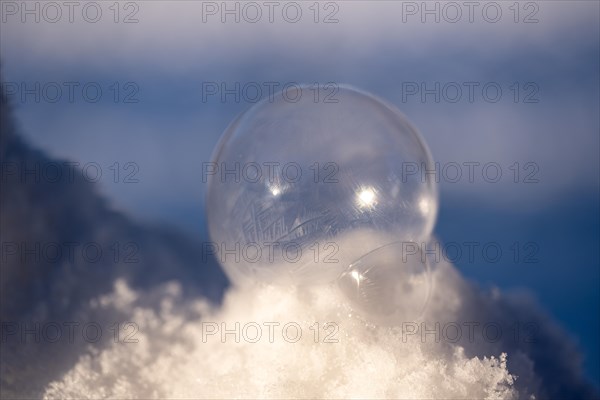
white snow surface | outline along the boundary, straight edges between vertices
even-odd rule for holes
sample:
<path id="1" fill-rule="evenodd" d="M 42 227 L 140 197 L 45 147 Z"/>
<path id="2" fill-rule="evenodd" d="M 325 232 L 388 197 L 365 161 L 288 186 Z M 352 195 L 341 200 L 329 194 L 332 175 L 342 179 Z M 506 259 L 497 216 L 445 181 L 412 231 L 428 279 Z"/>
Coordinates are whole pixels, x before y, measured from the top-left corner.
<path id="1" fill-rule="evenodd" d="M 144 299 L 149 294 L 133 291 L 123 279 L 116 282 L 113 293 L 94 300 L 90 305 L 93 309 L 123 314 L 139 328 L 133 337 L 138 343 L 111 342 L 107 347 L 89 349 L 62 378 L 49 384 L 44 394 L 45 398 L 380 398 L 412 399 L 431 398 L 459 398 L 498 399 L 534 398 L 536 388 L 531 360 L 519 350 L 510 355 L 500 349 L 503 340 L 484 340 L 481 330 L 476 330 L 471 341 L 465 321 L 484 323 L 481 314 L 493 322 L 493 315 L 484 311 L 499 301 L 500 294 L 484 295 L 462 279 L 452 265 L 438 264 L 432 271 L 433 293 L 425 313 L 417 320 L 399 321 L 393 326 L 372 325 L 367 316 L 355 312 L 334 285 L 306 288 L 260 285 L 230 289 L 221 305 L 215 306 L 203 300 L 181 302 L 178 283 L 169 283 L 152 295 L 156 299 L 155 306 L 148 306 Z M 453 323 L 461 327 L 462 337 L 457 341 Z M 507 366 L 511 358 L 518 371 L 511 371 Z M 490 329 L 488 336 L 495 336 Z"/>

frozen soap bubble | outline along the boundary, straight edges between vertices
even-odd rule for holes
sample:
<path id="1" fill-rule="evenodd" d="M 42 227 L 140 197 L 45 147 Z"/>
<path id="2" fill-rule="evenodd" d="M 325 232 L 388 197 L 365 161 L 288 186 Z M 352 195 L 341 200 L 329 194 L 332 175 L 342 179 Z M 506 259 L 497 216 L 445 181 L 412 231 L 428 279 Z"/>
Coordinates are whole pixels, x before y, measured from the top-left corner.
<path id="1" fill-rule="evenodd" d="M 258 103 L 235 119 L 226 130 L 214 152 L 212 162 L 203 166 L 203 178 L 208 178 L 207 214 L 213 252 L 233 282 L 239 284 L 246 281 L 287 282 L 298 284 L 323 283 L 334 281 L 355 261 L 372 250 L 397 241 L 419 241 L 428 238 L 433 228 L 438 208 L 437 189 L 433 175 L 423 173 L 434 169 L 429 150 L 418 132 L 396 108 L 369 94 L 344 86 L 324 97 L 309 86 L 296 86 Z"/>
<path id="2" fill-rule="evenodd" d="M 352 305 L 371 321 L 380 324 L 399 325 L 403 322 L 408 322 L 420 317 L 425 309 L 429 299 L 431 287 L 431 278 L 429 264 L 425 254 L 416 242 L 396 242 L 381 247 L 368 253 L 350 265 L 337 280 L 338 285 L 344 295 L 350 300 Z"/>

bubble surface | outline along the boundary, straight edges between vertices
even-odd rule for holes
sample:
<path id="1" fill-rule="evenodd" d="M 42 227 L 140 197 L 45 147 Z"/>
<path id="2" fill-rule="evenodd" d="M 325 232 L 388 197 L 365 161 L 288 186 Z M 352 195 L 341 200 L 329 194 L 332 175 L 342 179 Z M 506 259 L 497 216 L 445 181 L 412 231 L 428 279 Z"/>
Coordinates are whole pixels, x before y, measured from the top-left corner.
<path id="1" fill-rule="evenodd" d="M 380 247 L 365 255 L 348 267 L 337 280 L 338 286 L 354 308 L 358 309 L 365 318 L 380 325 L 400 325 L 404 322 L 413 321 L 421 316 L 427 305 L 429 299 L 431 287 L 431 276 L 428 260 L 416 242 L 397 242 Z"/>
<path id="2" fill-rule="evenodd" d="M 402 240 L 418 241 L 429 237 L 433 228 L 438 208 L 437 187 L 431 175 L 421 174 L 425 169 L 434 170 L 430 153 L 418 132 L 398 110 L 376 97 L 343 85 L 326 100 L 322 98 L 317 99 L 308 86 L 297 86 L 280 95 L 261 101 L 239 116 L 226 130 L 215 150 L 210 164 L 203 171 L 208 180 L 207 207 L 208 222 L 215 255 L 235 284 L 250 280 L 268 282 L 285 281 L 297 284 L 334 281 L 355 261 L 367 253 L 384 245 Z"/>

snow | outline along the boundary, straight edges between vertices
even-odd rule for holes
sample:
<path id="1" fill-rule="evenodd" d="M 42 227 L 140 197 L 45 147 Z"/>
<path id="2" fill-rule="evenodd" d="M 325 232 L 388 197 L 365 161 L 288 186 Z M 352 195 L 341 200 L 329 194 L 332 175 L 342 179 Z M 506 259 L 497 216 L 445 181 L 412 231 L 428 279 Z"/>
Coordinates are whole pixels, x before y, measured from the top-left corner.
<path id="1" fill-rule="evenodd" d="M 447 321 L 473 321 L 473 315 L 464 315 L 470 288 L 451 265 L 436 265 L 433 274 L 435 290 L 426 313 L 418 320 L 397 322 L 395 327 L 371 324 L 367 316 L 356 313 L 335 286 L 313 286 L 309 288 L 259 285 L 230 289 L 220 307 L 201 300 L 180 303 L 178 283 L 171 283 L 161 288 L 160 301 L 157 307 L 144 306 L 140 300 L 145 294 L 135 292 L 122 280 L 117 281 L 113 293 L 94 301 L 92 307 L 110 312 L 123 313 L 140 328 L 135 334 L 136 343 L 113 342 L 108 347 L 87 352 L 67 374 L 47 387 L 44 398 L 378 398 L 455 398 L 508 399 L 529 397 L 526 387 L 519 391 L 515 384 L 522 378 L 510 372 L 506 361 L 512 357 L 476 335 L 471 343 L 464 330 L 462 339 L 454 343 L 454 334 L 439 328 L 437 337 L 434 333 L 411 334 L 416 326 L 435 331 L 436 322 L 447 325 Z"/>

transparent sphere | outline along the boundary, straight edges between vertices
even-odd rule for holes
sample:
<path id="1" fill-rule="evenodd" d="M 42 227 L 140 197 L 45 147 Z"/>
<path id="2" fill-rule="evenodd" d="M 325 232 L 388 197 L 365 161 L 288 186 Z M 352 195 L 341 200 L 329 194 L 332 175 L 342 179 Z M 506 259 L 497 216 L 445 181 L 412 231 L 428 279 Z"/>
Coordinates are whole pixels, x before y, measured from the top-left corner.
<path id="1" fill-rule="evenodd" d="M 378 324 L 399 325 L 403 322 L 412 322 L 422 314 L 426 307 L 430 296 L 431 280 L 429 264 L 425 254 L 417 242 L 395 242 L 381 247 L 368 253 L 350 265 L 340 276 L 337 281 L 339 287 L 352 306 L 370 321 Z"/>
<path id="2" fill-rule="evenodd" d="M 423 173 L 434 168 L 428 148 L 419 133 L 396 108 L 369 94 L 344 86 L 328 96 L 317 96 L 312 87 L 298 86 L 259 102 L 234 120 L 226 130 L 214 152 L 212 161 L 202 169 L 208 181 L 207 214 L 213 252 L 234 284 L 246 281 L 291 282 L 298 284 L 334 281 L 355 261 L 367 253 L 389 243 L 400 241 L 418 241 L 428 238 L 433 228 L 438 208 L 437 189 L 433 175 Z"/>

